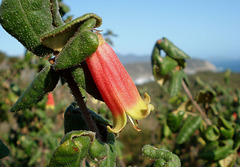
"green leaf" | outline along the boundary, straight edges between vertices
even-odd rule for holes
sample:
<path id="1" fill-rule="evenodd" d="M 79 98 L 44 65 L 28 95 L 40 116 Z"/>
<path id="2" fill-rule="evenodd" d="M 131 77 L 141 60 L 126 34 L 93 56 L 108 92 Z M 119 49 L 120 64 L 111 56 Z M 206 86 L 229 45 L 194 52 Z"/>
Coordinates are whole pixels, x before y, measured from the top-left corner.
<path id="1" fill-rule="evenodd" d="M 64 123 L 65 133 L 67 133 L 73 130 L 89 130 L 81 112 L 80 111 L 76 103 L 72 103 L 66 110 L 64 114 Z M 106 133 L 106 126 L 110 124 L 110 122 L 106 120 L 94 112 L 90 110 L 89 109 L 89 114 L 90 114 L 94 122 L 96 122 L 97 125 L 101 133 Z"/>
<path id="2" fill-rule="evenodd" d="M 225 127 L 220 127 L 219 131 L 220 129 L 221 138 L 226 139 L 231 139 L 233 137 L 234 133 L 234 128 L 229 129 L 223 128 Z"/>
<path id="3" fill-rule="evenodd" d="M 163 126 L 163 136 L 165 137 L 169 137 L 173 134 L 172 133 L 167 123 L 164 123 Z"/>
<path id="4" fill-rule="evenodd" d="M 224 139 L 230 139 L 232 138 L 234 134 L 235 124 L 228 122 L 224 117 L 220 116 L 218 118 L 218 126 L 221 128 L 219 128 L 221 136 L 220 137 Z"/>
<path id="5" fill-rule="evenodd" d="M 182 144 L 188 140 L 191 136 L 200 126 L 202 121 L 202 117 L 200 116 L 192 117 L 194 116 L 189 116 L 183 125 L 183 126 L 180 131 L 180 132 L 177 137 L 177 144 Z"/>
<path id="6" fill-rule="evenodd" d="M 177 94 L 181 89 L 182 85 L 182 81 L 184 72 L 181 70 L 177 71 L 172 71 L 172 74 L 170 80 L 169 91 L 171 96 L 173 96 L 177 95 Z"/>
<path id="7" fill-rule="evenodd" d="M 92 144 L 89 149 L 89 154 L 92 159 L 99 162 L 99 167 L 109 167 L 116 166 L 116 154 L 117 156 L 116 148 L 116 144 L 115 137 L 112 133 L 108 133 L 106 142 L 101 142 L 97 140 L 97 139 L 92 142 Z"/>
<path id="8" fill-rule="evenodd" d="M 63 25 L 62 17 L 61 16 L 59 12 L 59 9 L 58 0 L 51 0 L 52 6 L 51 11 L 53 19 L 53 25 L 56 27 Z"/>
<path id="9" fill-rule="evenodd" d="M 94 140 L 91 145 L 89 149 L 89 154 L 92 159 L 97 161 L 104 160 L 102 159 L 106 158 L 107 154 L 107 148 L 105 144 L 105 143 L 102 142 L 97 140 Z"/>
<path id="10" fill-rule="evenodd" d="M 60 144 L 55 150 L 51 158 L 49 165 L 49 167 L 53 167 L 57 166 L 62 167 L 72 167 L 81 166 L 82 160 L 87 156 L 89 147 L 91 143 L 94 139 L 94 135 L 96 135 L 92 132 L 86 131 L 73 131 L 65 135 Z"/>
<path id="11" fill-rule="evenodd" d="M 209 152 L 209 151 L 217 149 L 219 146 L 219 142 L 217 139 L 216 141 L 212 141 L 210 142 L 202 148 L 201 152 Z"/>
<path id="12" fill-rule="evenodd" d="M 153 50 L 151 57 L 152 68 L 153 74 L 154 77 L 157 82 L 160 86 L 163 86 L 166 82 L 168 80 L 168 76 L 166 75 L 162 75 L 161 72 L 160 68 L 162 61 L 162 57 L 160 57 L 160 52 L 157 46 L 158 43 L 156 43 Z"/>
<path id="13" fill-rule="evenodd" d="M 39 56 L 45 56 L 51 53 L 52 50 L 42 45 L 39 39 L 45 32 L 54 30 L 52 24 L 53 22 L 51 10 L 51 5 L 50 1 L 46 0 L 3 0 L 0 9 L 0 22 L 5 30 L 10 34 L 21 42 L 27 49 L 31 51 L 35 54 Z"/>
<path id="14" fill-rule="evenodd" d="M 108 144 L 106 145 L 107 149 L 107 157 L 100 163 L 99 167 L 109 167 L 116 166 L 116 158 L 115 145 L 112 144 Z"/>
<path id="15" fill-rule="evenodd" d="M 58 82 L 59 78 L 58 74 L 52 70 L 51 66 L 46 66 L 43 70 L 38 73 L 38 74 L 27 89 L 22 94 L 14 105 L 14 106 L 9 110 L 13 112 L 25 109 L 30 107 L 35 103 L 42 98 L 42 96 L 48 92 L 52 91 L 54 89 Z"/>
<path id="16" fill-rule="evenodd" d="M 164 50 L 166 54 L 174 59 L 189 59 L 190 57 L 188 55 L 178 48 L 170 41 L 166 38 L 162 38 L 162 40 L 159 40 L 158 46 L 159 50 Z"/>
<path id="17" fill-rule="evenodd" d="M 231 70 L 229 69 L 227 69 L 224 74 L 224 80 L 227 85 L 231 84 L 230 83 Z"/>
<path id="18" fill-rule="evenodd" d="M 76 32 L 81 32 L 84 30 L 89 30 L 93 28 L 99 27 L 101 25 L 102 19 L 98 16 L 92 13 L 88 13 L 90 14 L 86 14 L 74 20 L 63 25 L 58 27 L 51 31 L 45 31 L 48 32 L 44 34 L 40 39 L 43 45 L 54 50 L 55 51 L 61 51 L 62 49 L 73 36 L 74 38 L 74 34 L 76 34 Z"/>
<path id="19" fill-rule="evenodd" d="M 71 39 L 65 46 L 58 56 L 57 57 L 54 65 L 54 69 L 57 70 L 61 70 L 65 69 L 78 65 L 88 57 L 90 57 L 97 49 L 99 43 L 98 42 L 98 38 L 96 34 L 86 30 L 81 33 L 77 33 L 77 35 L 72 38 Z"/>
<path id="20" fill-rule="evenodd" d="M 29 163 L 28 161 L 28 166 L 30 166 L 36 164 L 36 162 L 40 159 L 41 159 L 42 154 L 42 150 L 38 149 L 37 151 L 36 149 L 36 153 L 35 151 L 31 156 Z"/>
<path id="21" fill-rule="evenodd" d="M 59 11 L 61 15 L 62 16 L 63 16 L 70 11 L 70 8 L 66 5 L 64 3 L 60 2 L 59 5 Z M 72 16 L 67 16 L 70 17 Z"/>
<path id="22" fill-rule="evenodd" d="M 226 120 L 223 116 L 219 116 L 218 119 L 218 126 L 221 126 L 225 128 L 230 130 L 231 129 L 232 129 L 231 123 Z"/>
<path id="23" fill-rule="evenodd" d="M 167 150 L 162 149 L 158 149 L 154 147 L 149 145 L 145 145 L 144 147 L 143 145 L 142 151 L 143 155 L 148 157 L 154 160 L 158 160 L 157 163 L 159 165 L 161 165 L 161 167 L 171 167 L 169 166 L 179 167 L 181 166 L 181 162 L 177 155 L 176 155 L 171 152 Z"/>
<path id="24" fill-rule="evenodd" d="M 238 150 L 240 146 L 240 132 L 238 131 L 236 132 L 235 133 L 234 140 L 234 144 L 233 148 L 234 150 Z"/>
<path id="25" fill-rule="evenodd" d="M 229 155 L 231 150 L 233 146 L 233 140 L 229 139 L 230 140 L 225 140 L 218 143 L 218 141 L 214 141 L 205 146 L 203 150 L 199 153 L 199 157 L 206 160 L 219 160 L 225 158 Z"/>
<path id="26" fill-rule="evenodd" d="M 10 153 L 10 151 L 6 145 L 0 140 L 0 159 L 1 159 L 9 155 Z"/>
<path id="27" fill-rule="evenodd" d="M 199 92 L 198 96 L 196 98 L 196 102 L 199 103 L 209 103 L 209 104 L 213 102 L 215 97 L 216 97 L 216 92 L 212 89 L 208 87 L 208 88 L 201 90 Z"/>
<path id="28" fill-rule="evenodd" d="M 176 132 L 181 124 L 184 116 L 185 112 L 184 110 L 179 110 L 181 111 L 176 111 L 172 112 L 169 114 L 168 115 L 167 119 L 167 123 L 169 127 L 172 132 Z"/>
<path id="29" fill-rule="evenodd" d="M 169 78 L 168 75 L 161 75 L 160 73 L 160 69 L 157 65 L 153 65 L 153 75 L 155 79 L 160 86 L 162 86 L 167 82 Z"/>
<path id="30" fill-rule="evenodd" d="M 206 139 L 209 141 L 213 141 L 217 140 L 220 136 L 220 133 L 216 125 L 212 125 L 208 126 L 204 134 Z"/>
<path id="31" fill-rule="evenodd" d="M 168 56 L 165 57 L 164 58 L 163 56 L 162 61 L 160 65 L 160 71 L 161 75 L 166 75 L 171 72 L 174 68 L 176 68 L 178 64 L 177 61 L 176 61 L 170 57 Z"/>

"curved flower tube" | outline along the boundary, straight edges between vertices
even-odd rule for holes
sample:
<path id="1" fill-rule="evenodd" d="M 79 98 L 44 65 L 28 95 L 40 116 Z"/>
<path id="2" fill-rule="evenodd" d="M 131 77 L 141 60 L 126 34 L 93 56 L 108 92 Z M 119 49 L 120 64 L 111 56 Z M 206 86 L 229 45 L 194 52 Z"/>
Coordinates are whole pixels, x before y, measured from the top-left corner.
<path id="1" fill-rule="evenodd" d="M 99 45 L 97 51 L 88 58 L 86 60 L 88 66 L 92 76 L 99 90 L 104 101 L 112 113 L 113 119 L 113 127 L 108 126 L 108 130 L 111 132 L 116 133 L 120 132 L 123 129 L 127 122 L 126 112 L 129 117 L 130 121 L 132 122 L 135 129 L 140 130 L 137 126 L 137 120 L 140 120 L 148 116 L 150 112 L 154 107 L 150 103 L 150 98 L 145 92 L 145 98 L 142 100 L 136 87 L 129 75 L 113 50 L 105 41 L 101 34 L 98 34 L 99 41 Z"/>

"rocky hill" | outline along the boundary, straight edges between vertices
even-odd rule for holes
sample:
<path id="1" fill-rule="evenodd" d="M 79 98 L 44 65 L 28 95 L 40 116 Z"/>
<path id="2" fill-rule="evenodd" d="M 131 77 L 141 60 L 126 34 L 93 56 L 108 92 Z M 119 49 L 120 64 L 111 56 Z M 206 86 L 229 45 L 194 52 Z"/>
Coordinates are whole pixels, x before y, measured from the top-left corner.
<path id="1" fill-rule="evenodd" d="M 153 80 L 152 70 L 151 66 L 150 57 L 145 56 L 141 57 L 135 56 L 119 56 L 120 61 L 123 63 L 126 69 L 136 84 L 142 84 L 149 81 Z M 187 60 L 187 66 L 185 70 L 185 72 L 189 75 L 196 74 L 194 73 L 200 72 L 204 72 L 208 71 L 215 72 L 217 71 L 217 67 L 210 63 L 210 62 L 197 59 L 189 59 L 191 60 Z"/>

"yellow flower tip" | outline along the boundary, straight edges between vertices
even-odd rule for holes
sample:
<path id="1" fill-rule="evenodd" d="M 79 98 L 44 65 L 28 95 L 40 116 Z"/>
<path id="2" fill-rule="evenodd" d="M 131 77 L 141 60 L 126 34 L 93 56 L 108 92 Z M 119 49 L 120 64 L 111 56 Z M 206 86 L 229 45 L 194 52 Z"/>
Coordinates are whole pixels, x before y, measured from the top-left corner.
<path id="1" fill-rule="evenodd" d="M 106 42 L 103 36 L 99 33 L 97 33 L 98 38 L 99 42 L 99 46 L 105 43 L 106 43 Z"/>
<path id="2" fill-rule="evenodd" d="M 151 100 L 150 96 L 146 93 L 144 95 L 144 99 L 143 100 L 147 105 L 148 111 L 147 112 L 148 114 L 155 109 L 154 108 L 154 107 L 151 103 L 150 105 Z"/>
<path id="3" fill-rule="evenodd" d="M 125 113 L 115 116 L 113 114 L 113 126 L 111 127 L 112 126 L 107 126 L 107 128 L 108 132 L 113 133 L 117 133 L 121 132 L 124 127 L 125 127 L 127 122 L 127 118 Z"/>
<path id="4" fill-rule="evenodd" d="M 107 127 L 107 131 L 110 133 L 112 133 L 116 134 L 120 133 L 125 126 L 124 126 L 120 128 L 114 127 L 113 129 L 112 127 L 108 125 Z"/>
<path id="5" fill-rule="evenodd" d="M 143 100 L 141 99 L 134 105 L 128 110 L 126 110 L 126 113 L 134 119 L 136 120 L 140 120 L 146 118 L 154 108 L 152 104 L 150 104 L 151 100 L 149 95 L 146 93 L 145 92 Z"/>
<path id="6" fill-rule="evenodd" d="M 143 101 L 147 104 L 149 104 L 151 101 L 151 99 L 149 95 L 145 92 L 144 95 L 144 97 Z"/>

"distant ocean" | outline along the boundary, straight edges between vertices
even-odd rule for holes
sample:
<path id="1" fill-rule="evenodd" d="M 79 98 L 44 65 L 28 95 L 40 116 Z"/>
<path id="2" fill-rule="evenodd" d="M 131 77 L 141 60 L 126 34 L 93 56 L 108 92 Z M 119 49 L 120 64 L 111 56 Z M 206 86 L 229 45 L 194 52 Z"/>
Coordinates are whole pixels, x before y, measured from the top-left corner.
<path id="1" fill-rule="evenodd" d="M 237 72 L 240 73 L 240 57 L 239 59 L 227 60 L 215 60 L 209 61 L 213 64 L 220 70 L 218 71 L 223 71 L 227 69 L 229 69 L 233 72 Z"/>

